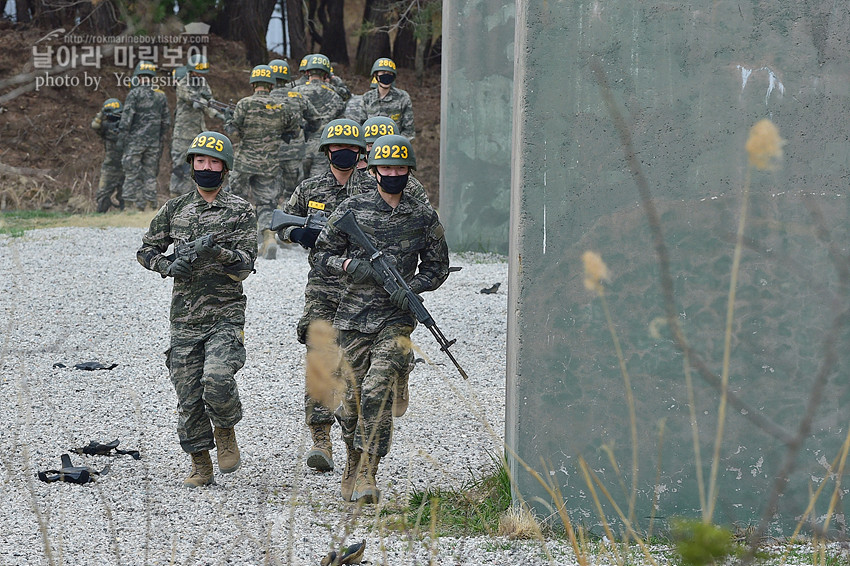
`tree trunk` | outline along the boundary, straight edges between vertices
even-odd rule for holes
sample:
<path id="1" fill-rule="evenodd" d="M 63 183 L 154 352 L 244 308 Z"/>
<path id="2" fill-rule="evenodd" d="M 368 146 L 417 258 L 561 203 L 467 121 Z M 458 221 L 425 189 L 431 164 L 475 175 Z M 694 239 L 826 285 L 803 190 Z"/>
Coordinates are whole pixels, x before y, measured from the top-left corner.
<path id="1" fill-rule="evenodd" d="M 347 51 L 347 43 L 344 22 L 344 0 L 322 0 L 319 9 L 318 18 L 322 25 L 321 40 L 321 52 L 334 62 L 347 65 L 350 61 Z"/>
<path id="2" fill-rule="evenodd" d="M 15 3 L 16 15 L 16 19 L 17 23 L 27 23 L 31 21 L 31 14 L 35 10 L 31 10 L 31 6 L 32 2 L 29 0 L 16 0 Z"/>
<path id="3" fill-rule="evenodd" d="M 226 39 L 241 40 L 245 46 L 247 59 L 250 65 L 254 66 L 268 63 L 268 52 L 266 48 L 266 32 L 275 4 L 275 0 L 225 0 L 224 9 L 214 20 L 210 30 Z"/>
<path id="4" fill-rule="evenodd" d="M 393 60 L 398 67 L 409 68 L 413 68 L 415 64 L 417 46 L 417 42 L 414 33 L 414 24 L 408 20 L 403 27 L 397 33 L 393 47 Z"/>
<path id="5" fill-rule="evenodd" d="M 287 14 L 286 23 L 288 30 L 290 50 L 291 57 L 298 60 L 306 54 L 308 49 L 305 21 L 303 8 L 303 4 L 301 0 L 281 0 L 284 4 L 283 8 Z M 297 66 L 294 73 L 297 74 Z"/>
<path id="6" fill-rule="evenodd" d="M 363 21 L 363 27 L 365 31 L 359 38 L 354 71 L 360 74 L 368 76 L 370 72 L 372 65 L 377 58 L 391 56 L 390 38 L 386 28 L 391 24 L 390 17 L 391 0 L 366 0 Z"/>

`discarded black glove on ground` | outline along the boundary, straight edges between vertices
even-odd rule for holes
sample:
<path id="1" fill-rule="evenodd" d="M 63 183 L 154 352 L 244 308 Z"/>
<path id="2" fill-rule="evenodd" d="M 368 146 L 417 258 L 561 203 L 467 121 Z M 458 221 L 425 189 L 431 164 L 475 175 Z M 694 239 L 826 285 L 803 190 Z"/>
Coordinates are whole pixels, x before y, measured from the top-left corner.
<path id="1" fill-rule="evenodd" d="M 500 282 L 494 283 L 491 287 L 482 289 L 480 291 L 481 294 L 493 294 L 497 292 L 500 286 Z"/>
<path id="2" fill-rule="evenodd" d="M 78 454 L 97 455 L 128 455 L 137 460 L 141 458 L 139 450 L 122 450 L 117 448 L 120 442 L 117 438 L 111 442 L 107 443 L 100 443 L 96 441 L 90 441 L 89 445 L 79 448 L 72 448 L 68 450 Z M 114 454 L 110 453 L 114 450 Z"/>
<path id="3" fill-rule="evenodd" d="M 102 471 L 98 472 L 86 466 L 73 466 L 69 454 L 61 454 L 62 469 L 58 470 L 49 470 L 37 473 L 38 477 L 41 481 L 48 483 L 59 481 L 78 484 L 83 484 L 94 481 L 93 475 L 100 475 L 107 472 L 108 467 Z"/>
<path id="4" fill-rule="evenodd" d="M 117 363 L 109 365 L 103 364 L 97 361 L 88 361 L 90 362 L 85 362 L 74 365 L 74 369 L 86 370 L 90 371 L 97 370 L 111 370 L 117 367 Z M 58 362 L 53 364 L 52 368 L 66 368 L 67 366 L 60 362 Z"/>
<path id="5" fill-rule="evenodd" d="M 360 564 L 362 560 L 365 549 L 365 540 L 351 545 L 344 549 L 341 555 L 335 551 L 331 551 L 321 560 L 321 566 L 337 566 L 347 564 Z"/>

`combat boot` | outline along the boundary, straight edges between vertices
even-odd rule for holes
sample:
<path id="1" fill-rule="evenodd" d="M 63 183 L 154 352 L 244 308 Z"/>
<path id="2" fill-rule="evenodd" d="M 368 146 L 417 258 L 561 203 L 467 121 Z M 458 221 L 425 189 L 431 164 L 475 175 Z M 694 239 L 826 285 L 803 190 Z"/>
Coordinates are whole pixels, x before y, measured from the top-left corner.
<path id="1" fill-rule="evenodd" d="M 197 452 L 191 454 L 192 462 L 192 471 L 188 477 L 184 480 L 183 485 L 186 487 L 192 488 L 215 484 L 213 473 L 213 467 L 210 455 L 208 450 Z"/>
<path id="2" fill-rule="evenodd" d="M 276 258 L 277 248 L 277 243 L 275 239 L 275 233 L 269 229 L 262 229 L 262 239 L 261 248 L 259 254 L 266 259 L 272 260 Z"/>
<path id="3" fill-rule="evenodd" d="M 332 444 L 330 434 L 332 424 L 326 424 L 310 425 L 311 432 L 314 445 L 308 453 L 306 461 L 308 466 L 319 471 L 331 471 L 334 467 L 334 463 L 332 457 Z"/>
<path id="4" fill-rule="evenodd" d="M 231 473 L 237 470 L 240 466 L 241 462 L 240 453 L 236 440 L 234 428 L 215 427 L 214 434 L 217 451 L 217 458 L 219 469 L 221 473 Z"/>
<path id="5" fill-rule="evenodd" d="M 400 374 L 395 382 L 392 411 L 393 417 L 401 417 L 406 413 L 409 402 L 409 374 L 414 364 L 410 364 L 406 370 L 401 376 Z"/>
<path id="6" fill-rule="evenodd" d="M 376 473 L 381 457 L 376 455 L 370 454 L 364 452 L 361 459 L 360 468 L 356 477 L 352 496 L 352 500 L 359 503 L 370 504 L 375 504 L 379 502 L 380 498 L 380 492 L 376 485 Z"/>
<path id="7" fill-rule="evenodd" d="M 360 463 L 362 456 L 362 452 L 353 448 L 352 446 L 347 446 L 347 459 L 345 468 L 342 475 L 341 486 L 342 498 L 346 501 L 352 501 L 352 497 Z"/>

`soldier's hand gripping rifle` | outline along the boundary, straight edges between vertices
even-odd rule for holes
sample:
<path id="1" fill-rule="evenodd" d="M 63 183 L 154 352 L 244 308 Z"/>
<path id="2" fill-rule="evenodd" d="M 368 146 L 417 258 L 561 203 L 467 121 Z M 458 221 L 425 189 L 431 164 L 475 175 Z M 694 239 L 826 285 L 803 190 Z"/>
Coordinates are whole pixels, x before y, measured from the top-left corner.
<path id="1" fill-rule="evenodd" d="M 285 213 L 281 210 L 277 209 L 273 211 L 270 229 L 274 232 L 278 232 L 282 241 L 284 238 L 280 231 L 285 228 L 294 226 L 299 228 L 303 231 L 292 230 L 289 235 L 290 241 L 296 242 L 306 248 L 313 248 L 317 237 L 326 224 L 328 216 L 321 210 L 303 217 Z"/>
<path id="2" fill-rule="evenodd" d="M 349 235 L 355 243 L 367 251 L 372 268 L 380 275 L 383 281 L 382 285 L 386 292 L 391 295 L 402 288 L 407 296 L 409 308 L 419 322 L 426 326 L 435 338 L 440 346 L 441 351 L 445 352 L 464 379 L 468 379 L 467 375 L 449 350 L 449 347 L 455 343 L 457 339 L 447 340 L 416 293 L 414 293 L 397 269 L 393 261 L 386 256 L 372 244 L 357 223 L 353 213 L 350 209 L 335 222 L 334 227 Z"/>
<path id="3" fill-rule="evenodd" d="M 197 108 L 209 107 L 221 114 L 221 120 L 227 120 L 233 116 L 236 106 L 235 104 L 222 102 L 212 98 L 208 99 L 202 98 L 194 98 L 190 97 L 194 107 Z"/>

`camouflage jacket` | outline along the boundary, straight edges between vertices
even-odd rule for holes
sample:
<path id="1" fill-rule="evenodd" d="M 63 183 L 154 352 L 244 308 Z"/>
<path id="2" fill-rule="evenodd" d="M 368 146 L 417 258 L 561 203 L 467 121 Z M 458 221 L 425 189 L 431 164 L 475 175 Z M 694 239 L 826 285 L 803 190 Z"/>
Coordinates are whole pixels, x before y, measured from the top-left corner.
<path id="1" fill-rule="evenodd" d="M 240 142 L 235 154 L 234 169 L 241 173 L 260 174 L 271 176 L 277 175 L 280 167 L 280 149 L 283 142 L 282 136 L 297 136 L 301 129 L 301 118 L 287 105 L 283 104 L 279 97 L 273 97 L 268 93 L 259 91 L 238 101 L 232 118 L 225 123 L 225 130 L 229 135 L 238 134 Z"/>
<path id="2" fill-rule="evenodd" d="M 305 132 L 311 132 L 322 128 L 320 115 L 310 101 L 297 91 L 284 87 L 276 87 L 271 92 L 271 96 L 280 100 L 289 107 L 300 117 L 301 129 L 289 142 L 281 145 L 280 160 L 300 160 L 304 158 Z"/>
<path id="3" fill-rule="evenodd" d="M 320 269 L 346 278 L 333 326 L 341 330 L 355 330 L 365 333 L 376 333 L 386 326 L 397 324 L 415 326 L 416 320 L 411 312 L 398 309 L 392 303 L 386 290 L 369 281 L 357 285 L 344 273 L 343 264 L 347 258 L 369 259 L 366 251 L 355 243 L 349 236 L 335 227 L 334 223 L 348 210 L 352 210 L 358 223 L 378 250 L 395 263 L 396 267 L 415 293 L 434 290 L 446 280 L 449 272 L 449 257 L 443 229 L 436 212 L 429 206 L 403 193 L 399 205 L 393 210 L 376 191 L 351 197 L 337 207 L 317 241 L 315 250 L 317 263 Z"/>
<path id="4" fill-rule="evenodd" d="M 222 320 L 244 325 L 246 300 L 241 282 L 231 278 L 225 270 L 225 266 L 240 262 L 252 267 L 257 255 L 257 219 L 251 204 L 230 192 L 220 191 L 211 204 L 203 200 L 196 189 L 170 200 L 158 211 L 142 239 L 143 244 L 137 253 L 137 259 L 142 266 L 165 277 L 171 261 L 164 255 L 169 246 L 187 243 L 211 233 L 224 250 L 220 259 L 194 259 L 190 279 L 174 279 L 170 313 L 171 323 L 211 325 Z"/>
<path id="5" fill-rule="evenodd" d="M 136 147 L 157 144 L 163 144 L 167 136 L 171 122 L 166 96 L 163 91 L 158 88 L 153 88 L 149 85 L 140 85 L 131 89 L 126 98 L 119 127 L 126 147 Z"/>
<path id="6" fill-rule="evenodd" d="M 352 94 L 351 90 L 348 86 L 339 76 L 335 75 L 331 75 L 329 78 L 328 85 L 342 98 L 343 102 L 347 102 L 351 98 Z"/>
<path id="7" fill-rule="evenodd" d="M 103 140 L 105 151 L 108 157 L 115 153 L 119 158 L 123 152 L 123 142 L 119 128 L 120 122 L 120 117 L 112 119 L 104 115 L 102 111 L 99 111 L 93 120 L 91 126 Z"/>
<path id="8" fill-rule="evenodd" d="M 339 204 L 351 196 L 367 192 L 375 192 L 377 186 L 374 178 L 360 170 L 355 171 L 345 185 L 340 185 L 329 169 L 325 173 L 304 180 L 296 188 L 288 202 L 283 207 L 284 212 L 298 216 L 303 216 L 321 211 L 329 216 Z M 310 268 L 305 294 L 310 298 L 318 298 L 335 306 L 344 283 L 340 281 L 338 276 L 323 272 L 316 267 L 315 258 L 315 249 L 310 249 L 308 257 Z M 283 239 L 289 241 L 289 237 L 294 227 L 289 227 L 284 230 Z"/>
<path id="9" fill-rule="evenodd" d="M 211 117 L 219 117 L 214 110 L 208 107 L 200 108 L 194 108 L 196 102 L 206 105 L 213 96 L 210 87 L 203 76 L 194 76 L 190 73 L 178 81 L 176 88 L 176 106 L 172 139 L 193 139 L 198 133 L 207 130 L 204 119 L 204 113 Z"/>
<path id="10" fill-rule="evenodd" d="M 302 94 L 305 98 L 309 100 L 317 111 L 320 119 L 319 126 L 315 131 L 309 133 L 306 140 L 317 147 L 321 134 L 322 127 L 330 121 L 341 116 L 345 107 L 345 103 L 342 99 L 327 83 L 319 81 L 308 81 L 302 85 L 296 86 L 293 90 Z"/>
<path id="11" fill-rule="evenodd" d="M 384 116 L 389 117 L 397 123 L 400 129 L 400 135 L 412 140 L 415 135 L 413 110 L 411 101 L 407 92 L 391 86 L 386 96 L 382 99 L 379 95 L 378 89 L 371 89 L 362 95 L 361 104 L 362 108 L 359 118 L 361 123 L 370 118 L 377 116 Z"/>

